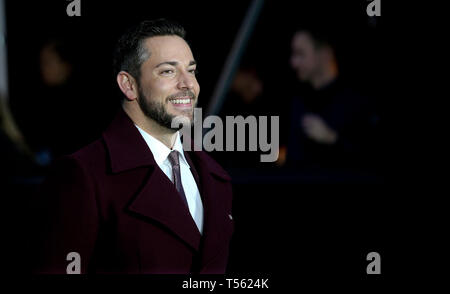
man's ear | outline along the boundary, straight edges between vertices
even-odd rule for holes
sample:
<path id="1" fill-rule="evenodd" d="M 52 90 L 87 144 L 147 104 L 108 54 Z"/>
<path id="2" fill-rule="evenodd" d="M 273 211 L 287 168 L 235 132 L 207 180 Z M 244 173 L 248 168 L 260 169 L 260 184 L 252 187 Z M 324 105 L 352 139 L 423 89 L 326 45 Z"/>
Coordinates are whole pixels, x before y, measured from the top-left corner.
<path id="1" fill-rule="evenodd" d="M 120 71 L 117 76 L 117 82 L 120 89 L 124 94 L 129 101 L 135 100 L 138 96 L 138 93 L 137 84 L 134 78 L 128 73 L 124 71 Z"/>

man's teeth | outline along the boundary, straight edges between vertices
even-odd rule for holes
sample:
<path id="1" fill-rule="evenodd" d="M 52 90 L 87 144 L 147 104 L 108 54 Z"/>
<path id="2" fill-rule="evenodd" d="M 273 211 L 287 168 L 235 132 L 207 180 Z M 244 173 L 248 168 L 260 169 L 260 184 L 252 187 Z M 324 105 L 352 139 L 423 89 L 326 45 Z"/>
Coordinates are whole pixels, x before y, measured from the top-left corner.
<path id="1" fill-rule="evenodd" d="M 187 98 L 189 99 L 176 99 L 170 100 L 171 103 L 178 104 L 189 104 L 191 99 Z"/>

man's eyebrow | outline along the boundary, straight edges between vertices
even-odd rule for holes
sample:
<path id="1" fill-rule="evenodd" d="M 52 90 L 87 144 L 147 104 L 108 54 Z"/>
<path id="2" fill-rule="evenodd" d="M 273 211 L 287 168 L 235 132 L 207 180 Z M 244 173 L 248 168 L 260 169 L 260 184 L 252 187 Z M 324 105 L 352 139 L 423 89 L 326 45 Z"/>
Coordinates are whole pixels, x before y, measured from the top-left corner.
<path id="1" fill-rule="evenodd" d="M 166 61 L 161 63 L 154 67 L 156 68 L 161 67 L 159 66 L 167 64 L 173 66 L 179 65 L 178 64 L 178 62 L 176 61 Z M 198 63 L 194 60 L 192 60 L 191 62 L 190 60 L 189 66 L 195 65 Z"/>

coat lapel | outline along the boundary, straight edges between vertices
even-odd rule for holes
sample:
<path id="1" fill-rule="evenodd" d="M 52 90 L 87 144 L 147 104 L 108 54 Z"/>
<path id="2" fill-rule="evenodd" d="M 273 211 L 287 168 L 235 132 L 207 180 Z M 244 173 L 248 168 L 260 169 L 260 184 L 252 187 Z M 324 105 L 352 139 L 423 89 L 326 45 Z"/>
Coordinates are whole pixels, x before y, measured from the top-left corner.
<path id="1" fill-rule="evenodd" d="M 169 229 L 194 249 L 199 250 L 201 236 L 194 221 L 191 216 L 189 211 L 179 195 L 173 184 L 161 170 L 156 166 L 150 176 L 150 177 L 143 188 L 129 206 L 129 210 L 142 216 L 155 220 Z"/>

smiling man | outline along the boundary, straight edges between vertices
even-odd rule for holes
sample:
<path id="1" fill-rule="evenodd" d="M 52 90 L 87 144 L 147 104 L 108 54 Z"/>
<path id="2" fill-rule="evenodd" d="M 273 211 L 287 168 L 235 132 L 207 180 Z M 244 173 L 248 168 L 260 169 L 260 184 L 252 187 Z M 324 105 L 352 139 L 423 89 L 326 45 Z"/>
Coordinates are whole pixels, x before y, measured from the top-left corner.
<path id="1" fill-rule="evenodd" d="M 196 63 L 189 46 L 185 40 L 185 31 L 180 25 L 163 19 L 152 21 L 145 21 L 131 29 L 120 38 L 116 49 L 115 64 L 118 85 L 124 96 L 121 109 L 101 138 L 79 151 L 60 160 L 40 191 L 38 212 L 39 228 L 41 237 L 35 273 L 64 273 L 68 272 L 99 273 L 225 273 L 229 248 L 234 225 L 231 214 L 231 188 L 230 177 L 219 165 L 203 152 L 184 152 L 178 130 L 171 127 L 173 119 L 178 119 L 192 124 L 194 107 L 197 102 L 200 88 L 195 75 Z"/>

